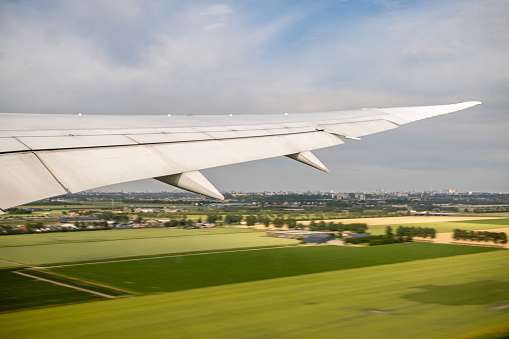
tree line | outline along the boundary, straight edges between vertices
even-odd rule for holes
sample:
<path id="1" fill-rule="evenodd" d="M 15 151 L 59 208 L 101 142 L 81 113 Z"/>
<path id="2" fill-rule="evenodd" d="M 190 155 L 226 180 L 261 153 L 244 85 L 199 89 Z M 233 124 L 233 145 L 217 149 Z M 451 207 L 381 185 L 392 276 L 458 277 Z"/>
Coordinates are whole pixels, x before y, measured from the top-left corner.
<path id="1" fill-rule="evenodd" d="M 452 237 L 456 240 L 467 240 L 481 242 L 488 242 L 492 241 L 496 244 L 501 243 L 499 244 L 504 244 L 508 242 L 507 234 L 504 232 L 475 231 L 463 230 L 459 229 L 455 229 Z"/>
<path id="2" fill-rule="evenodd" d="M 415 227 L 399 226 L 396 231 L 396 235 L 399 237 L 407 237 L 411 239 L 414 237 L 433 238 L 437 237 L 436 236 L 436 231 L 434 228 L 422 227 Z"/>
<path id="3" fill-rule="evenodd" d="M 345 239 L 345 243 L 356 244 L 369 244 L 370 246 L 397 243 L 407 242 L 412 241 L 413 237 L 422 237 L 426 238 L 428 237 L 435 238 L 436 234 L 436 230 L 432 228 L 414 227 L 399 226 L 396 231 L 395 235 L 391 226 L 387 226 L 385 231 L 385 235 L 369 235 L 362 237 L 354 237 Z"/>
<path id="4" fill-rule="evenodd" d="M 366 223 L 358 223 L 344 224 L 340 222 L 336 223 L 332 222 L 327 223 L 323 221 L 317 223 L 312 220 L 309 226 L 310 231 L 324 231 L 339 232 L 350 231 L 354 233 L 364 233 L 367 231 L 368 227 Z"/>
<path id="5" fill-rule="evenodd" d="M 282 216 L 274 218 L 271 218 L 265 215 L 249 215 L 244 217 L 243 215 L 227 214 L 224 218 L 224 224 L 238 224 L 243 220 L 245 221 L 247 226 L 252 226 L 258 223 L 264 224 L 268 228 L 271 224 L 278 228 L 282 228 L 285 224 L 290 229 L 301 229 L 307 227 L 311 231 L 324 231 L 339 232 L 350 231 L 354 233 L 363 233 L 367 231 L 368 227 L 366 223 L 358 223 L 344 224 L 340 222 L 336 223 L 332 221 L 330 222 L 321 221 L 317 222 L 312 220 L 308 226 L 298 224 L 296 218 L 286 218 Z M 221 220 L 221 216 L 214 214 L 207 216 L 207 222 L 215 222 Z"/>
<path id="6" fill-rule="evenodd" d="M 489 207 L 475 207 L 473 210 L 474 213 L 488 213 L 505 212 L 509 212 L 509 206 L 493 206 Z"/>
<path id="7" fill-rule="evenodd" d="M 389 237 L 385 235 L 369 235 L 371 236 L 359 237 L 349 238 L 345 239 L 345 243 L 354 244 L 368 244 L 371 246 L 396 243 L 404 242 L 405 241 L 401 238 L 393 237 Z M 406 241 L 411 241 L 407 239 Z"/>

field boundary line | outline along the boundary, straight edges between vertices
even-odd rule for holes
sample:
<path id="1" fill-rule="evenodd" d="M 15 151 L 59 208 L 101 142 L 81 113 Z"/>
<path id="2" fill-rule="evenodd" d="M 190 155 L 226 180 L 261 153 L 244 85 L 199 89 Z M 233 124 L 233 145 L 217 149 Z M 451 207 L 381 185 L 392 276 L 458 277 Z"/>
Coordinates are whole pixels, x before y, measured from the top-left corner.
<path id="1" fill-rule="evenodd" d="M 33 266 L 23 263 L 14 261 L 2 258 L 0 258 L 0 260 L 7 262 L 16 264 L 22 266 L 31 268 Z"/>
<path id="2" fill-rule="evenodd" d="M 450 244 L 468 245 L 473 246 L 488 247 L 501 248 L 505 248 L 505 246 L 503 245 L 494 244 L 484 243 L 471 243 L 467 242 L 451 241 Z"/>
<path id="3" fill-rule="evenodd" d="M 73 289 L 97 295 L 106 298 L 112 299 L 117 297 L 98 292 L 83 288 L 51 280 L 43 278 L 28 274 L 23 272 L 15 271 L 16 272 L 11 272 L 13 273 L 31 278 L 42 281 L 48 282 L 56 285 Z"/>
<path id="4" fill-rule="evenodd" d="M 178 254 L 172 254 L 149 257 L 122 259 L 120 258 L 116 260 L 115 259 L 111 260 L 93 262 L 79 263 L 48 266 L 40 267 L 43 269 L 51 269 L 65 267 L 87 265 L 122 262 L 137 261 L 155 259 L 159 259 L 175 257 L 195 256 L 202 255 L 212 254 L 229 253 L 249 251 L 262 250 L 281 248 L 294 247 L 297 245 L 288 245 L 284 246 L 279 246 L 259 248 L 244 249 L 230 250 L 223 251 L 205 252 L 196 253 Z"/>

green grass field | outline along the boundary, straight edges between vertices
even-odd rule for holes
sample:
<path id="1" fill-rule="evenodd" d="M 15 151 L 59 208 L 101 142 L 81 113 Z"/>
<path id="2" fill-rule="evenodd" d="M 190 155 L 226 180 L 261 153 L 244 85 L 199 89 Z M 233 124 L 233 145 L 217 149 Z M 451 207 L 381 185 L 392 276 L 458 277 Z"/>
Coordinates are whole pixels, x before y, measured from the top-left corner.
<path id="1" fill-rule="evenodd" d="M 53 238 L 54 234 L 36 234 L 30 239 L 26 240 L 21 237 L 32 235 L 5 236 L 7 242 L 12 237 L 19 237 L 19 243 L 25 242 L 27 245 L 9 246 L 5 242 L 0 249 L 0 258 L 29 265 L 39 265 L 63 262 L 94 260 L 110 258 L 137 256 L 197 251 L 215 250 L 233 248 L 296 244 L 296 240 L 266 237 L 264 232 L 249 230 L 226 229 L 212 230 L 176 230 L 156 229 L 138 230 L 128 233 L 131 238 L 121 239 L 114 239 L 119 236 L 126 236 L 127 232 L 119 230 L 88 232 L 63 233 Z M 38 236 L 48 236 L 43 241 L 54 239 L 56 243 L 36 245 L 30 241 L 39 241 Z M 69 237 L 58 244 L 58 240 L 69 233 Z M 15 264 L 7 263 L 3 265 L 17 266 Z M 99 240 L 103 233 L 103 241 Z M 177 236 L 179 233 L 186 236 Z M 17 240 L 14 238 L 12 244 Z M 220 233 L 226 231 L 230 233 Z M 138 236 L 143 233 L 143 237 Z"/>
<path id="2" fill-rule="evenodd" d="M 7 236 L 0 239 L 0 258 L 39 265 L 52 263 L 139 256 L 166 253 L 184 253 L 178 256 L 59 267 L 54 272 L 145 294 L 141 296 L 104 300 L 81 292 L 15 275 L 8 270 L 0 270 L 0 305 L 17 312 L 0 314 L 0 338 L 74 338 L 79 337 L 136 338 L 159 337 L 184 338 L 338 338 L 501 338 L 509 333 L 509 251 L 501 249 L 422 243 L 409 243 L 360 248 L 327 246 L 313 247 L 299 247 L 188 255 L 184 252 L 263 246 L 296 242 L 291 240 L 263 237 L 264 233 L 245 229 L 189 230 L 148 229 Z M 469 229 L 484 229 L 506 227 L 509 219 L 484 221 L 411 224 L 407 226 L 433 227 L 450 233 L 454 228 Z M 384 234 L 385 226 L 373 226 L 369 231 L 378 230 Z"/>
<path id="3" fill-rule="evenodd" d="M 402 223 L 401 226 L 416 227 L 430 227 L 436 229 L 437 233 L 452 232 L 455 228 L 466 230 L 480 230 L 501 228 L 505 228 L 509 227 L 509 219 L 488 219 L 484 220 L 474 220 L 439 222 L 432 222 L 414 223 L 408 224 Z M 375 235 L 384 234 L 387 226 L 383 225 L 377 225 L 375 226 L 369 226 L 368 232 Z M 394 233 L 399 225 L 390 225 Z"/>
<path id="4" fill-rule="evenodd" d="M 64 304 L 71 304 L 96 300 L 102 300 L 103 298 L 92 294 L 63 287 L 36 280 L 28 277 L 15 274 L 10 270 L 0 270 L 0 312 L 30 308 L 38 308 L 47 307 Z"/>
<path id="5" fill-rule="evenodd" d="M 27 311 L 0 315 L 0 336 L 7 338 L 68 338 L 83 337 L 133 338 L 160 337 L 183 338 L 338 338 L 466 338 L 488 333 L 506 331 L 509 326 L 509 272 L 506 268 L 509 257 L 509 251 L 501 250 L 482 253 L 320 273 L 167 293 Z"/>
<path id="6" fill-rule="evenodd" d="M 493 213 L 483 213 L 482 216 L 494 216 L 505 217 L 509 217 L 509 212 L 495 212 Z"/>
<path id="7" fill-rule="evenodd" d="M 249 229 L 227 228 L 193 229 L 145 228 L 147 229 L 121 229 L 93 231 L 71 232 L 42 233 L 38 234 L 25 234 L 4 236 L 0 237 L 0 248 L 5 247 L 27 246 L 40 245 L 63 244 L 71 243 L 119 240 L 126 240 L 156 238 L 192 236 L 201 235 L 212 235 L 232 233 L 251 233 L 256 231 Z"/>
<path id="8" fill-rule="evenodd" d="M 0 260 L 0 269 L 9 268 L 18 266 L 19 265 L 6 261 Z"/>
<path id="9" fill-rule="evenodd" d="M 460 221 L 460 223 L 464 223 L 468 224 L 470 223 L 475 224 L 479 224 L 494 225 L 496 229 L 496 227 L 505 227 L 503 226 L 509 227 L 509 218 L 505 219 L 496 219 L 476 220 L 472 220 Z"/>
<path id="10" fill-rule="evenodd" d="M 498 250 L 493 248 L 422 243 L 406 243 L 387 246 L 364 247 L 324 246 L 281 248 L 207 254 L 161 258 L 138 259 L 131 261 L 124 261 L 59 267 L 51 269 L 52 272 L 83 280 L 141 293 L 167 292 L 250 281 L 270 279 L 337 270 L 365 267 L 449 256 L 470 254 Z"/>

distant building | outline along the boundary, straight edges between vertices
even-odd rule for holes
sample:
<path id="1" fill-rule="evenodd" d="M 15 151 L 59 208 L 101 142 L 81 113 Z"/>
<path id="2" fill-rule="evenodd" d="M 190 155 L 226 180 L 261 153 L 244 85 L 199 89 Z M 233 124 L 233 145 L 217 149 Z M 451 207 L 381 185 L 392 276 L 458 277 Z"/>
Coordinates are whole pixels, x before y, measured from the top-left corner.
<path id="1" fill-rule="evenodd" d="M 57 226 L 60 228 L 71 229 L 75 229 L 77 228 L 74 224 L 70 223 L 61 223 Z"/>
<path id="2" fill-rule="evenodd" d="M 292 239 L 303 238 L 308 236 L 311 234 L 316 233 L 318 232 L 300 231 L 268 231 L 265 236 L 272 237 L 285 238 Z"/>
<path id="3" fill-rule="evenodd" d="M 335 238 L 336 237 L 332 234 L 311 234 L 303 240 L 305 243 L 310 244 L 324 244 L 331 240 L 334 240 Z"/>
<path id="4" fill-rule="evenodd" d="M 204 222 L 198 222 L 194 225 L 197 228 L 214 228 L 215 226 L 215 224 L 214 223 Z"/>
<path id="5" fill-rule="evenodd" d="M 102 219 L 95 217 L 78 217 L 76 218 L 70 219 L 66 219 L 61 221 L 62 224 L 66 223 L 81 222 L 99 222 L 103 221 Z"/>
<path id="6" fill-rule="evenodd" d="M 310 237 L 310 236 L 321 235 L 331 236 L 333 238 L 328 240 L 334 240 L 334 234 L 333 234 L 329 232 L 317 232 L 303 231 L 299 231 L 293 230 L 295 231 L 268 231 L 265 236 L 272 237 L 284 238 L 293 239 L 302 238 L 306 239 Z"/>

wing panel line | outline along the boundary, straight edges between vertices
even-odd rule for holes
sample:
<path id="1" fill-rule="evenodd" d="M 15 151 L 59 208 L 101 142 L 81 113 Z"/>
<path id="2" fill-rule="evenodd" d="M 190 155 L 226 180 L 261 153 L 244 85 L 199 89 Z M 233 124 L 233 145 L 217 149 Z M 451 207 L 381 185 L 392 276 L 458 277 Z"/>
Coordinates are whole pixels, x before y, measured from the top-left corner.
<path id="1" fill-rule="evenodd" d="M 314 133 L 320 130 L 312 130 L 314 131 L 299 132 L 280 134 L 272 135 L 250 136 L 241 136 L 225 138 L 215 138 L 200 140 L 185 140 L 181 141 L 161 142 L 140 143 L 133 140 L 137 144 L 119 145 L 112 145 L 90 146 L 62 148 L 31 149 L 23 151 L 14 151 L 0 152 L 0 154 L 5 154 L 20 153 L 30 151 L 36 152 L 55 151 L 75 150 L 86 149 L 97 149 L 117 147 L 129 147 L 141 145 L 160 145 L 181 143 L 200 142 L 205 142 L 213 140 L 219 141 L 223 140 L 242 139 L 250 139 L 263 138 L 270 137 L 278 135 L 288 135 L 305 134 Z"/>
<path id="2" fill-rule="evenodd" d="M 66 192 L 70 192 L 69 190 L 57 176 L 48 166 L 39 156 L 36 152 L 32 151 L 27 153 L 32 153 L 36 158 L 42 165 L 51 175 L 62 187 Z M 30 149 L 28 146 L 16 137 L 13 138 L 15 139 L 26 147 Z"/>

